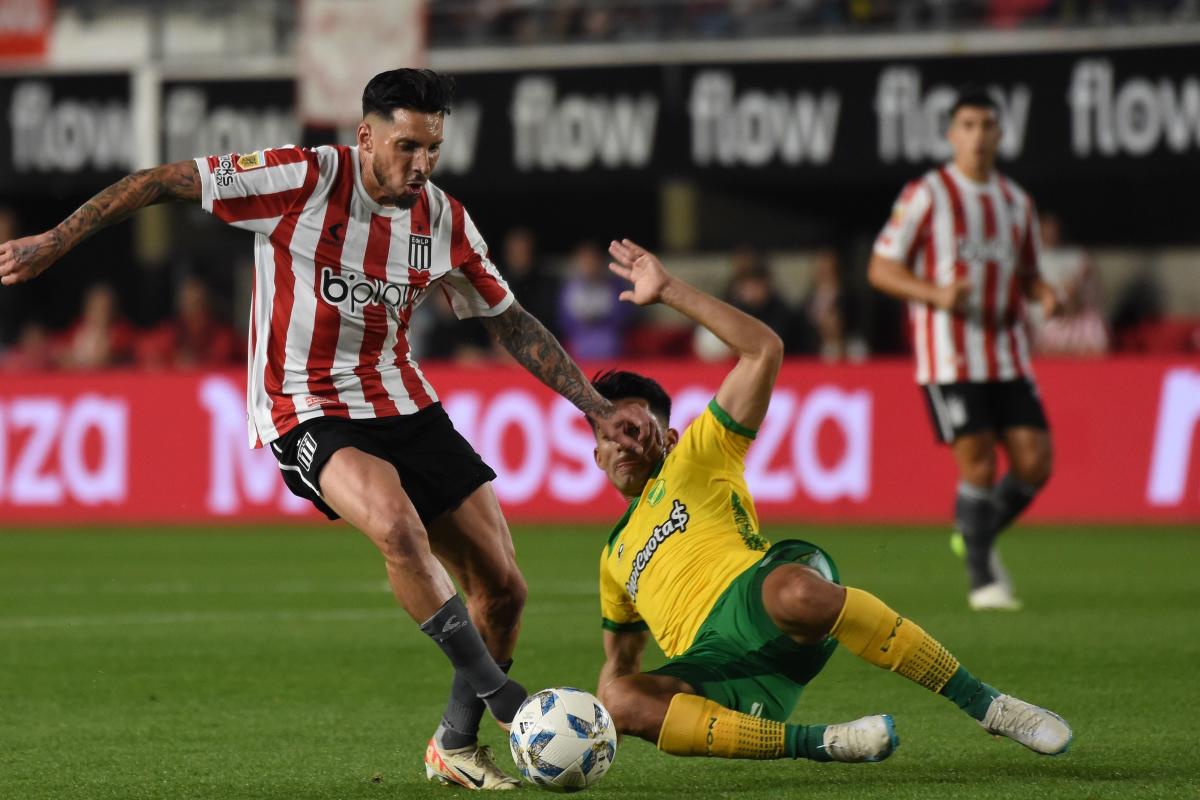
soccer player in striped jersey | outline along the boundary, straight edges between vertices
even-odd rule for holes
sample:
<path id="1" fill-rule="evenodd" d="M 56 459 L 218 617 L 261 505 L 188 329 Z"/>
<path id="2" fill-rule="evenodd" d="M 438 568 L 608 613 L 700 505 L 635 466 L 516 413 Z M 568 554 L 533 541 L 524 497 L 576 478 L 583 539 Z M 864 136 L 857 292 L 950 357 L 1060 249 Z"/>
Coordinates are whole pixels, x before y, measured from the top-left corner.
<path id="1" fill-rule="evenodd" d="M 459 318 L 478 317 L 520 364 L 587 414 L 599 428 L 638 450 L 658 432 L 643 409 L 618 408 L 597 393 L 552 335 L 516 301 L 490 258 L 487 246 L 462 204 L 431 182 L 455 85 L 450 77 L 426 70 L 398 69 L 375 76 L 365 88 L 356 146 L 285 147 L 199 158 L 136 172 L 99 193 L 59 225 L 42 234 L 0 244 L 0 284 L 9 285 L 34 278 L 91 234 L 148 205 L 171 201 L 195 202 L 224 222 L 255 233 L 255 277 L 249 340 L 248 417 L 250 444 L 271 447 L 288 486 L 333 519 L 339 516 L 367 535 L 382 553 L 395 598 L 450 659 L 455 674 L 445 712 L 425 755 L 426 777 L 475 789 L 514 789 L 520 784 L 500 771 L 475 736 L 486 707 L 501 724 L 509 723 L 526 691 L 507 675 L 527 590 L 491 482 L 496 476 L 455 429 L 410 353 L 405 334 L 414 307 L 435 288 L 445 294 Z M 457 579 L 468 599 L 459 598 L 447 570 Z"/>
<path id="2" fill-rule="evenodd" d="M 947 136 L 953 151 L 953 161 L 906 185 L 875 244 L 867 276 L 875 288 L 908 301 L 916 360 L 916 380 L 922 387 L 937 439 L 950 446 L 959 475 L 955 506 L 956 529 L 951 546 L 964 555 L 969 579 L 968 605 L 975 610 L 1016 610 L 1022 607 L 994 548 L 995 540 L 1031 502 L 1050 477 L 1052 454 L 1047 422 L 1033 375 L 1024 303 L 1040 302 L 1048 318 L 1058 307 L 1055 291 L 1039 277 L 1038 220 L 1032 198 L 994 167 L 1002 130 L 995 100 L 981 90 L 963 89 L 952 109 Z M 996 482 L 996 450 L 1001 445 L 1008 455 L 1009 471 Z"/>
<path id="3" fill-rule="evenodd" d="M 602 549 L 599 580 L 605 656 L 597 690 L 621 732 L 638 736 L 675 755 L 758 759 L 791 758 L 851 762 L 878 761 L 890 755 L 898 743 L 891 716 L 876 715 L 841 724 L 787 724 L 806 684 L 818 674 L 839 643 L 867 662 L 897 673 L 949 699 L 991 733 L 1011 738 L 1040 754 L 1053 755 L 1066 751 L 1072 735 L 1068 724 L 1052 712 L 1001 693 L 976 678 L 915 622 L 898 614 L 869 592 L 842 585 L 832 557 L 818 546 L 800 540 L 766 541 L 744 475 L 744 457 L 767 410 L 782 356 L 782 342 L 765 324 L 668 274 L 655 256 L 627 240 L 612 243 L 613 270 L 633 284 L 620 298 L 642 305 L 664 303 L 712 332 L 738 356 L 707 409 L 681 433 L 669 427 L 671 398 L 651 379 L 629 372 L 607 372 L 593 381 L 599 392 L 620 405 L 644 406 L 664 431 L 664 450 L 637 452 L 595 428 L 595 461 L 630 504 Z M 662 667 L 642 673 L 640 658 L 651 634 L 669 659 Z"/>

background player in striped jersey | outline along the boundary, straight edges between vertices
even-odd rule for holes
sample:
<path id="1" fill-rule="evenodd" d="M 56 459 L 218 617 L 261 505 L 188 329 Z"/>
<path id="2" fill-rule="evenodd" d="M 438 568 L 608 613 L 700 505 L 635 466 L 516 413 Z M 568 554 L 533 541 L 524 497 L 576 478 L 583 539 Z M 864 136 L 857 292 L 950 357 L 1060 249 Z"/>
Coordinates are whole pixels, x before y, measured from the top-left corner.
<path id="1" fill-rule="evenodd" d="M 938 439 L 950 445 L 960 475 L 955 505 L 956 549 L 964 545 L 970 588 L 967 601 L 974 610 L 1021 608 L 993 545 L 998 535 L 1028 506 L 1051 474 L 1051 441 L 1033 375 L 1023 305 L 1028 299 L 1040 302 L 1047 317 L 1058 307 L 1055 293 L 1038 275 L 1038 218 L 1030 196 L 994 168 L 1002 130 L 995 101 L 981 90 L 963 89 L 952 109 L 947 137 L 953 149 L 953 161 L 906 185 L 876 243 L 868 270 L 872 286 L 908 302 L 917 364 L 916 379 L 922 385 Z M 1005 447 L 1010 470 L 996 483 L 996 446 Z"/>
<path id="2" fill-rule="evenodd" d="M 520 364 L 587 414 L 599 428 L 638 451 L 659 434 L 644 409 L 617 408 L 594 389 L 552 335 L 517 303 L 489 257 L 487 246 L 461 204 L 430 182 L 442 142 L 443 119 L 452 102 L 453 79 L 431 71 L 403 69 L 378 74 L 365 87 L 356 147 L 282 148 L 188 160 L 134 173 L 101 192 L 50 232 L 0 244 L 0 282 L 8 286 L 37 276 L 89 235 L 148 205 L 174 200 L 197 202 L 223 221 L 256 233 L 254 294 L 249 343 L 248 418 L 252 445 L 271 445 L 289 487 L 333 518 L 340 516 L 369 537 L 383 554 L 395 598 L 447 654 L 455 670 L 450 700 L 425 756 L 426 776 L 476 789 L 513 789 L 520 784 L 500 771 L 475 736 L 486 705 L 501 724 L 510 721 L 526 692 L 507 675 L 526 593 L 507 527 L 490 483 L 496 476 L 457 432 L 410 354 L 405 335 L 412 310 L 434 285 L 446 294 L 459 318 L 478 317 Z M 468 605 L 457 595 L 447 568 L 467 595 Z"/>
<path id="3" fill-rule="evenodd" d="M 890 716 L 876 715 L 841 724 L 786 724 L 806 684 L 819 673 L 839 642 L 865 661 L 896 672 L 952 701 L 992 733 L 1007 736 L 1044 755 L 1064 752 L 1071 741 L 1071 729 L 1056 714 L 1001 693 L 974 677 L 934 638 L 866 591 L 840 585 L 834 560 L 818 546 L 798 540 L 766 541 L 745 478 L 745 456 L 768 409 L 784 347 L 767 325 L 668 274 L 656 257 L 627 240 L 611 246 L 615 270 L 634 285 L 620 297 L 640 305 L 663 303 L 710 330 L 738 356 L 707 409 L 681 433 L 669 427 L 671 399 L 654 380 L 630 372 L 607 373 L 594 380 L 599 391 L 617 403 L 646 406 L 664 430 L 665 452 L 635 452 L 597 430 L 595 460 L 630 506 L 601 551 L 599 585 L 605 656 L 598 689 L 621 732 L 638 736 L 675 755 L 762 759 L 794 757 L 820 761 L 875 762 L 889 756 L 898 743 Z M 649 632 L 670 660 L 648 673 L 639 669 Z"/>

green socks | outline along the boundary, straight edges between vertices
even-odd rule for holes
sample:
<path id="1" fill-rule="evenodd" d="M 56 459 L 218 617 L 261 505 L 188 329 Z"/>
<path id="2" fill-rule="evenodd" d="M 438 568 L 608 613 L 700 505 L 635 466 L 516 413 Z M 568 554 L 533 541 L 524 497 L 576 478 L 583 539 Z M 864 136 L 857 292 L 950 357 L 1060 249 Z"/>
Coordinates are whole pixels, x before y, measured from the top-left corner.
<path id="1" fill-rule="evenodd" d="M 976 678 L 960 665 L 955 673 L 943 687 L 940 692 L 973 718 L 979 721 L 983 720 L 993 699 L 1000 694 L 997 690 Z"/>
<path id="2" fill-rule="evenodd" d="M 992 687 L 982 682 L 960 665 L 939 693 L 951 700 L 968 715 L 980 722 L 984 719 L 992 702 L 1000 693 Z M 823 762 L 832 760 L 823 747 L 826 725 L 796 725 L 788 724 L 785 728 L 785 754 L 792 758 L 800 758 Z"/>
<path id="3" fill-rule="evenodd" d="M 788 724 L 785 728 L 785 754 L 792 758 L 802 758 L 817 761 L 828 761 L 832 760 L 823 747 L 826 725 L 796 725 Z"/>

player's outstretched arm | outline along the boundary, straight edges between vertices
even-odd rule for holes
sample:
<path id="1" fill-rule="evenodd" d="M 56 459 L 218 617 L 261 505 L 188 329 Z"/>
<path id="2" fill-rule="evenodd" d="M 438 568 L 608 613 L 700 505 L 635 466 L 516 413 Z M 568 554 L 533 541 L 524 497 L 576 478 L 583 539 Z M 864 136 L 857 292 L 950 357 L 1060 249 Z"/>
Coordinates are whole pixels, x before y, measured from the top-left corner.
<path id="1" fill-rule="evenodd" d="M 606 691 L 614 679 L 640 672 L 642 656 L 649 637 L 648 631 L 618 632 L 603 630 L 603 643 L 605 654 L 605 662 L 600 671 L 597 694 L 602 703 L 606 703 Z"/>
<path id="2" fill-rule="evenodd" d="M 481 322 L 517 361 L 544 384 L 565 398 L 594 420 L 606 437 L 637 450 L 656 452 L 662 449 L 662 434 L 658 425 L 654 424 L 645 408 L 635 404 L 626 404 L 619 408 L 598 393 L 558 341 L 542 324 L 515 300 L 505 311 L 493 317 L 480 317 Z"/>
<path id="3" fill-rule="evenodd" d="M 783 342 L 766 324 L 668 273 L 657 257 L 629 240 L 613 241 L 608 249 L 615 261 L 609 269 L 632 283 L 632 288 L 621 293 L 621 299 L 641 305 L 660 302 L 678 311 L 709 330 L 738 354 L 738 362 L 726 377 L 716 395 L 717 404 L 735 421 L 748 428 L 757 429 L 765 416 L 783 355 Z"/>
<path id="4" fill-rule="evenodd" d="M 872 255 L 868 269 L 868 281 L 874 288 L 899 299 L 926 303 L 948 311 L 962 311 L 969 298 L 970 286 L 969 281 L 961 280 L 947 286 L 938 286 L 914 275 L 910 269 L 902 263 L 885 257 L 877 253 Z"/>
<path id="5" fill-rule="evenodd" d="M 136 172 L 101 191 L 52 230 L 0 244 L 0 284 L 11 285 L 34 279 L 87 237 L 101 229 L 123 220 L 138 209 L 159 203 L 178 200 L 199 200 L 201 196 L 200 176 L 195 162 L 188 160 Z"/>

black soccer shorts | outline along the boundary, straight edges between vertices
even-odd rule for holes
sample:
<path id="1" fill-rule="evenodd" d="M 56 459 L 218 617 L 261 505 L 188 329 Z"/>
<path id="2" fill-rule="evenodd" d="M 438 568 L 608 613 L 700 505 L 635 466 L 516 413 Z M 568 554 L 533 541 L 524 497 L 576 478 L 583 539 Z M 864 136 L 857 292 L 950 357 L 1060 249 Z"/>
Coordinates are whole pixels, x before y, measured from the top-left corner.
<path id="1" fill-rule="evenodd" d="M 921 387 L 926 400 L 936 440 L 949 445 L 960 436 L 990 430 L 999 434 L 1010 428 L 1025 427 L 1047 430 L 1048 424 L 1034 381 L 1022 378 L 1008 381 L 964 382 L 945 384 L 928 384 Z"/>
<path id="2" fill-rule="evenodd" d="M 325 416 L 307 420 L 270 444 L 288 488 L 296 495 L 308 499 L 332 521 L 339 515 L 325 503 L 320 493 L 320 472 L 334 452 L 344 447 L 353 447 L 389 462 L 396 468 L 406 492 L 426 527 L 442 513 L 458 507 L 476 488 L 495 479 L 496 475 L 455 428 L 439 402 L 412 414 L 374 419 L 352 419 Z"/>

